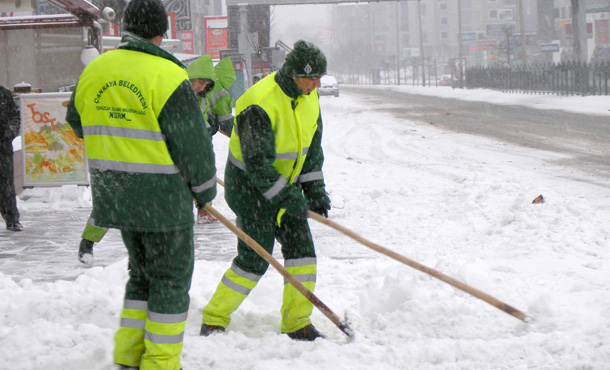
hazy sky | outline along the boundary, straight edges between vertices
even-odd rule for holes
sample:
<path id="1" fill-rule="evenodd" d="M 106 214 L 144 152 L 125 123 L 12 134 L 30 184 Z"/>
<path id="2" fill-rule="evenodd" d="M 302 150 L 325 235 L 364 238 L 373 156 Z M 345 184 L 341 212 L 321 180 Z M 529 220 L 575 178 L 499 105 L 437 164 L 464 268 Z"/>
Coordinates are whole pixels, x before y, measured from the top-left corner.
<path id="1" fill-rule="evenodd" d="M 319 27 L 330 26 L 330 17 L 332 5 L 326 5 L 316 4 L 314 5 L 294 5 L 276 6 L 272 7 L 272 21 L 271 44 L 273 45 L 278 39 L 289 45 L 300 39 L 316 42 L 319 37 Z"/>

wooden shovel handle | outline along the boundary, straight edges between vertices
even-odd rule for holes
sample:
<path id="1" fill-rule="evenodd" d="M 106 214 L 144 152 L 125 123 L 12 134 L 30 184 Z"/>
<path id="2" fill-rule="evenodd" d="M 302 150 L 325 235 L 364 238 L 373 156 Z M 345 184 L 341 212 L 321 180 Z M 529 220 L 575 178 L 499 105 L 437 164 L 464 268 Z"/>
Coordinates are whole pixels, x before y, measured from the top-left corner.
<path id="1" fill-rule="evenodd" d="M 362 237 L 348 229 L 314 212 L 308 211 L 308 217 L 337 230 L 364 245 L 376 251 L 386 255 L 416 269 L 439 279 L 475 297 L 480 299 L 505 312 L 525 322 L 531 321 L 523 312 L 477 289 L 472 287 L 431 268 L 423 265 L 404 256 L 372 242 Z"/>

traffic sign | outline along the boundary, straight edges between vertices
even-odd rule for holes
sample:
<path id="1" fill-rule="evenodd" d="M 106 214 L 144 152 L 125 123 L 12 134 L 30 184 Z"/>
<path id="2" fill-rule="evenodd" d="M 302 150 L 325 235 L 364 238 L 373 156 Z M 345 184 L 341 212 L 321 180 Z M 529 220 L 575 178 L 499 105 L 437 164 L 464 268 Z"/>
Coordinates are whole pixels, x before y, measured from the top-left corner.
<path id="1" fill-rule="evenodd" d="M 543 43 L 545 44 L 540 44 L 540 51 L 544 53 L 549 53 L 558 52 L 560 51 L 560 47 L 559 43 Z"/>

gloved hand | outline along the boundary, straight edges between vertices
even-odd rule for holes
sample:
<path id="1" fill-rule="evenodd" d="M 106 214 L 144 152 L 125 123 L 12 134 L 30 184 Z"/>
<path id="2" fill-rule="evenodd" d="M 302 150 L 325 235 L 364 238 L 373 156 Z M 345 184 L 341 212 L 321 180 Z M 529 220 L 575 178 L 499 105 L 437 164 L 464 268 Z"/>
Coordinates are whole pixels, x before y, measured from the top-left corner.
<path id="1" fill-rule="evenodd" d="M 331 207 L 330 203 L 328 203 L 324 204 L 312 205 L 310 210 L 326 218 L 328 218 L 328 212 L 331 208 Z"/>
<path id="2" fill-rule="evenodd" d="M 219 128 L 218 120 L 216 118 L 214 114 L 209 113 L 208 119 L 208 123 L 209 127 L 208 129 L 210 133 L 211 136 L 213 136 L 218 132 Z"/>
<path id="3" fill-rule="evenodd" d="M 200 203 L 199 201 L 195 201 L 197 209 L 199 210 L 197 211 L 202 211 L 204 210 L 207 203 Z"/>
<path id="4" fill-rule="evenodd" d="M 304 207 L 297 211 L 289 211 L 287 210 L 288 213 L 293 216 L 302 219 L 307 219 L 309 208 L 306 204 Z"/>

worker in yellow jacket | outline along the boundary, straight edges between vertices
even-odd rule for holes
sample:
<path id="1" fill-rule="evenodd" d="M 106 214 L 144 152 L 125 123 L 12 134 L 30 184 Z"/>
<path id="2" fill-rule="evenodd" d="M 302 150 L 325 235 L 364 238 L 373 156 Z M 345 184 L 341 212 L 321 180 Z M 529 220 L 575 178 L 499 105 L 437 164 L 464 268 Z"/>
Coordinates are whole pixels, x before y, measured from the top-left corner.
<path id="1" fill-rule="evenodd" d="M 316 46 L 308 42 L 297 41 L 281 69 L 249 88 L 236 102 L 236 118 L 229 144 L 229 153 L 225 171 L 225 199 L 237 217 L 236 224 L 271 254 L 276 240 L 281 244 L 285 267 L 312 292 L 315 286 L 317 266 L 315 250 L 307 218 L 308 209 L 327 217 L 331 202 L 326 192 L 322 171 L 323 160 L 322 142 L 322 118 L 316 88 L 320 86 L 320 77 L 326 73 L 326 57 Z M 203 323 L 200 334 L 204 336 L 223 330 L 229 325 L 231 313 L 235 311 L 256 285 L 268 267 L 268 263 L 244 242 L 238 239 L 238 254 L 222 278 L 211 300 L 203 310 Z M 309 319 L 314 305 L 289 283 L 284 282 L 281 331 L 293 339 L 311 341 L 321 336 Z"/>
<path id="2" fill-rule="evenodd" d="M 83 137 L 90 171 L 93 203 L 92 217 L 98 227 L 119 229 L 129 256 L 129 274 L 119 328 L 115 336 L 114 361 L 121 369 L 150 369 L 180 370 L 184 331 L 190 301 L 189 294 L 194 265 L 193 218 L 193 198 L 200 208 L 216 196 L 215 160 L 211 140 L 189 79 L 183 65 L 173 56 L 159 47 L 168 28 L 167 13 L 161 0 L 131 0 L 124 11 L 122 45 L 116 50 L 106 52 L 92 61 L 82 72 L 68 106 L 66 119 L 78 136 Z"/>

